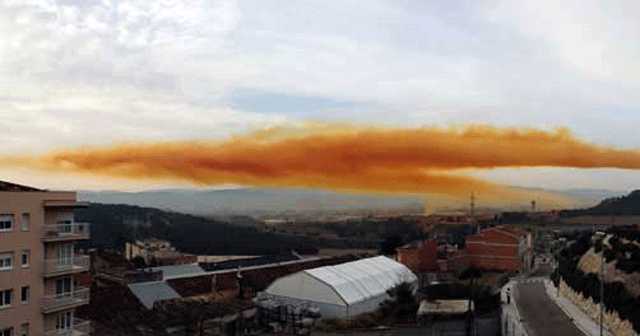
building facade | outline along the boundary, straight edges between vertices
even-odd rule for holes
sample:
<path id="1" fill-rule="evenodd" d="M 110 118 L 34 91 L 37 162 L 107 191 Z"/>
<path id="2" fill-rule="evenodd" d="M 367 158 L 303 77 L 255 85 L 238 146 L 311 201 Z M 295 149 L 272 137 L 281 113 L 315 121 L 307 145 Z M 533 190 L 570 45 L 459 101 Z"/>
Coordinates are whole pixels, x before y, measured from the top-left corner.
<path id="1" fill-rule="evenodd" d="M 133 242 L 125 242 L 125 258 L 130 261 L 138 257 L 143 259 L 147 265 L 153 264 L 158 266 L 187 264 L 196 263 L 198 260 L 197 256 L 183 253 L 178 251 L 167 241 L 153 238 L 142 240 L 136 240 Z"/>
<path id="2" fill-rule="evenodd" d="M 492 227 L 483 230 L 479 233 L 466 237 L 465 250 L 463 251 L 461 260 L 464 260 L 465 266 L 485 270 L 511 272 L 525 272 L 529 270 L 532 260 L 532 241 L 530 233 L 520 229 L 505 227 Z"/>
<path id="3" fill-rule="evenodd" d="M 75 222 L 73 210 L 77 207 L 86 205 L 77 201 L 76 192 L 58 192 L 41 190 L 0 181 L 0 336 L 45 335 L 80 335 L 89 333 L 89 322 L 78 319 L 75 315 L 76 307 L 89 303 L 89 288 L 79 285 L 78 276 L 89 271 L 89 256 L 76 253 L 76 242 L 89 239 L 89 224 Z"/>
<path id="4" fill-rule="evenodd" d="M 437 259 L 438 257 L 438 243 L 434 240 L 424 240 L 411 243 L 398 248 L 397 249 L 397 261 L 405 265 L 413 272 L 417 274 L 428 272 L 435 272 L 439 270 Z"/>

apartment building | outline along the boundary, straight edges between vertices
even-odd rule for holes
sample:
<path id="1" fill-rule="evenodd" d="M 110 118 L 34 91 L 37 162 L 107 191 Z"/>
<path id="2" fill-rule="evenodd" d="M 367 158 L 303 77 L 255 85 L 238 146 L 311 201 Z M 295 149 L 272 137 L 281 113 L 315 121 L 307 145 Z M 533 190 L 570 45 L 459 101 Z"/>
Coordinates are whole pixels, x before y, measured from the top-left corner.
<path id="1" fill-rule="evenodd" d="M 89 333 L 89 322 L 78 319 L 75 315 L 76 308 L 89 302 L 89 289 L 78 285 L 77 276 L 89 270 L 89 257 L 78 253 L 76 247 L 78 241 L 89 239 L 89 225 L 74 221 L 74 209 L 87 205 L 77 201 L 76 192 L 47 191 L 0 181 L 0 336 L 47 335 L 81 335 Z"/>

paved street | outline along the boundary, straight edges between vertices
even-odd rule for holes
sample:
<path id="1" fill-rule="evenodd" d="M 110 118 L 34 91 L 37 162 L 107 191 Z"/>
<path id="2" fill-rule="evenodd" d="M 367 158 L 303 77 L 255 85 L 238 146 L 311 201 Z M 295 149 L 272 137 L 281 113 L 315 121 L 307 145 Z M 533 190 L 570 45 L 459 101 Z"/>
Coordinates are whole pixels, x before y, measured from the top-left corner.
<path id="1" fill-rule="evenodd" d="M 552 335 L 575 336 L 585 336 L 558 306 L 547 295 L 544 284 L 538 281 L 533 282 L 521 282 L 516 285 L 517 297 L 517 302 L 520 314 L 524 321 L 524 325 L 530 336 L 548 336 Z"/>

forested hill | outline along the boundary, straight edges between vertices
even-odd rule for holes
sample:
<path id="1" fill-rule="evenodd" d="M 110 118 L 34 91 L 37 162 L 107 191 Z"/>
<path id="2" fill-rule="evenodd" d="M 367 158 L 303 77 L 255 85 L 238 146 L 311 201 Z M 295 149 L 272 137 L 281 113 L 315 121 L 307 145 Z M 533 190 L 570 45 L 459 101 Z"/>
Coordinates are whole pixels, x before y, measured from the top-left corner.
<path id="1" fill-rule="evenodd" d="M 126 205 L 102 204 L 92 203 L 88 208 L 76 210 L 76 220 L 80 222 L 88 222 L 92 224 L 90 247 L 123 249 L 125 242 L 138 238 L 154 237 L 168 240 L 181 251 L 196 254 L 235 254 L 242 255 L 273 254 L 287 252 L 293 249 L 302 253 L 311 253 L 316 251 L 314 242 L 304 238 L 260 232 L 254 228 L 237 226 L 200 217 L 150 208 Z"/>
<path id="2" fill-rule="evenodd" d="M 563 211 L 564 215 L 572 216 L 587 215 L 640 215 L 640 190 L 636 190 L 625 196 L 610 198 L 604 200 L 596 206 L 585 209 Z"/>

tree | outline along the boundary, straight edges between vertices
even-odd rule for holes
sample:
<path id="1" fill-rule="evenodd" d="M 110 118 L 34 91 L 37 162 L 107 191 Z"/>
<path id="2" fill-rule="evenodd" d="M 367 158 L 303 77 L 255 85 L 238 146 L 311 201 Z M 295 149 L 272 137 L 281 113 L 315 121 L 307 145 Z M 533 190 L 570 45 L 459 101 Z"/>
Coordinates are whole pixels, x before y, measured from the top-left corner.
<path id="1" fill-rule="evenodd" d="M 476 279 L 482 277 L 482 272 L 476 268 L 471 267 L 464 270 L 460 275 L 460 279 L 465 280 L 469 280 L 469 289 L 468 308 L 467 331 L 467 335 L 471 335 L 473 327 L 474 321 L 474 315 L 472 307 L 473 303 L 474 292 L 475 282 Z"/>
<path id="2" fill-rule="evenodd" d="M 403 244 L 402 237 L 399 236 L 394 234 L 385 238 L 382 242 L 379 249 L 380 254 L 387 255 L 393 255 L 396 253 L 396 249 L 399 247 Z"/>
<path id="3" fill-rule="evenodd" d="M 412 284 L 404 282 L 387 291 L 390 298 L 382 303 L 381 303 L 379 312 L 380 311 L 384 317 L 392 318 L 394 320 L 407 320 L 414 317 L 417 311 L 419 305 L 414 295 L 414 288 Z"/>
<path id="4" fill-rule="evenodd" d="M 145 261 L 143 257 L 139 256 L 135 256 L 131 261 L 133 263 L 134 267 L 138 269 L 142 268 L 146 268 L 148 266 Z"/>

